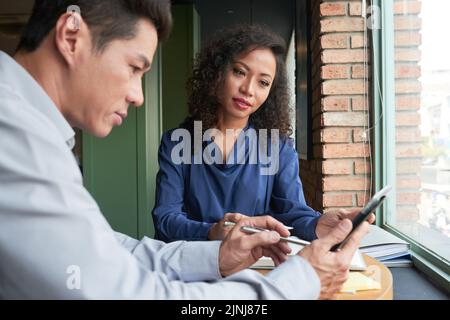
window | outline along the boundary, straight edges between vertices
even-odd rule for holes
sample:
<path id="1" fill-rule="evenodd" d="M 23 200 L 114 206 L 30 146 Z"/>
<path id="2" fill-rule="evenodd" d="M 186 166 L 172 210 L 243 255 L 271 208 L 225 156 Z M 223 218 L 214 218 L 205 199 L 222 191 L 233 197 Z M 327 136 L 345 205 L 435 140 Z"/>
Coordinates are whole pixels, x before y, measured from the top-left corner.
<path id="1" fill-rule="evenodd" d="M 450 252 L 450 59 L 450 44 L 442 37 L 450 27 L 450 20 L 446 16 L 450 10 L 450 4 L 447 0 L 424 1 L 389 0 L 387 1 L 374 1 L 374 7 L 381 8 L 382 28 L 372 31 L 374 38 L 374 80 L 376 143 L 379 147 L 375 150 L 376 160 L 377 182 L 378 187 L 387 184 L 395 186 L 395 193 L 387 202 L 381 223 L 387 229 L 411 242 L 416 264 L 422 264 L 427 273 L 431 274 L 448 288 Z"/>

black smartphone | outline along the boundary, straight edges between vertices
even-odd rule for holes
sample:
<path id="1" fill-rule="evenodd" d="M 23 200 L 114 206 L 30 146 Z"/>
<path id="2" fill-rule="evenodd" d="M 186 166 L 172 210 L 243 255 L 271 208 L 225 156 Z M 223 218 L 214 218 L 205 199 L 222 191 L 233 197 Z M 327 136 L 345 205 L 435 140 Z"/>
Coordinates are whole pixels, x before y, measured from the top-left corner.
<path id="1" fill-rule="evenodd" d="M 375 194 L 371 199 L 355 218 L 353 219 L 352 224 L 352 231 L 348 235 L 342 242 L 335 245 L 331 248 L 331 251 L 336 251 L 344 246 L 356 228 L 364 221 L 368 218 L 369 214 L 376 210 L 392 189 L 392 187 L 388 185 Z"/>

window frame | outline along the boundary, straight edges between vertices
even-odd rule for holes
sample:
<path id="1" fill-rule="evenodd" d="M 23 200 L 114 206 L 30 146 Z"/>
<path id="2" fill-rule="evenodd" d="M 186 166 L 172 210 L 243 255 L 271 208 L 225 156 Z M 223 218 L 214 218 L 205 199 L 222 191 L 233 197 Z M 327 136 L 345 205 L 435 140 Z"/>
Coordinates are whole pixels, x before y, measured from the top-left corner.
<path id="1" fill-rule="evenodd" d="M 373 0 L 372 5 L 380 9 L 381 19 L 381 29 L 372 31 L 373 48 L 372 52 L 373 70 L 372 88 L 373 92 L 373 114 L 372 118 L 374 123 L 374 142 L 373 147 L 374 157 L 375 189 L 379 190 L 382 186 L 388 184 L 393 186 L 393 193 L 377 211 L 377 225 L 411 244 L 411 254 L 414 266 L 428 276 L 434 282 L 450 293 L 450 266 L 446 259 L 436 254 L 422 245 L 418 242 L 387 223 L 387 216 L 389 212 L 394 212 L 396 207 L 396 159 L 387 155 L 395 155 L 395 139 L 388 139 L 396 136 L 395 108 L 383 108 L 383 106 L 391 106 L 395 105 L 395 84 L 395 75 L 391 70 L 395 70 L 394 51 L 394 11 L 393 0 Z M 382 94 L 378 93 L 378 83 Z"/>

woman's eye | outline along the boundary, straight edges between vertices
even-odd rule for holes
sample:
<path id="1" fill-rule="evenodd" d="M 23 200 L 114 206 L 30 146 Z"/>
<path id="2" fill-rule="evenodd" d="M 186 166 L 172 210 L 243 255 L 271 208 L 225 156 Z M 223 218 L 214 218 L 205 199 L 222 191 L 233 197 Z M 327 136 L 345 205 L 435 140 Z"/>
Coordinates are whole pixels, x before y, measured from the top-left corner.
<path id="1" fill-rule="evenodd" d="M 240 75 L 241 76 L 245 75 L 245 72 L 239 69 L 235 68 L 234 67 L 233 71 L 236 75 Z"/>
<path id="2" fill-rule="evenodd" d="M 265 80 L 261 81 L 260 80 L 261 85 L 265 87 L 269 87 L 270 85 L 271 84 L 267 81 L 263 81 Z"/>

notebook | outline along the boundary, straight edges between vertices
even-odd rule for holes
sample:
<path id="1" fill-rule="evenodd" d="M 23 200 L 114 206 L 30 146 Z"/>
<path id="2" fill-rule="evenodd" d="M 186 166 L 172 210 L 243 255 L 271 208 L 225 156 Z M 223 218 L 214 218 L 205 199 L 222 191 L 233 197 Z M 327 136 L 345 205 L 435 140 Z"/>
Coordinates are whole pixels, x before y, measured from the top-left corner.
<path id="1" fill-rule="evenodd" d="M 366 270 L 367 266 L 362 255 L 358 249 L 354 255 L 350 266 L 350 270 L 355 271 L 362 271 Z M 273 269 L 275 266 L 273 260 L 269 257 L 262 256 L 258 261 L 253 264 L 250 268 L 255 269 Z M 288 243 L 288 244 L 292 250 L 289 255 L 294 255 L 298 253 L 304 246 L 292 243 Z M 299 239 L 299 238 L 293 236 L 289 238 L 294 238 Z"/>
<path id="2" fill-rule="evenodd" d="M 410 245 L 405 241 L 375 225 L 371 225 L 369 234 L 362 239 L 360 247 L 360 251 L 378 260 L 387 266 L 408 266 L 412 264 L 410 257 Z"/>

